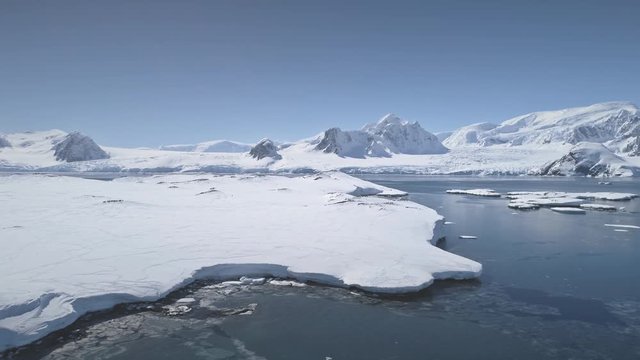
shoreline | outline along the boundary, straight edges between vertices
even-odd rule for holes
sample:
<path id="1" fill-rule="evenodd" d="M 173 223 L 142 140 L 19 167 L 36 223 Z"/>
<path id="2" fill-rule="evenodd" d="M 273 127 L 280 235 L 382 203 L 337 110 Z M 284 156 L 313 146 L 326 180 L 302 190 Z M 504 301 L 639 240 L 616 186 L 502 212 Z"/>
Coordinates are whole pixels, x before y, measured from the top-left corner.
<path id="1" fill-rule="evenodd" d="M 117 303 L 107 308 L 90 311 L 78 316 L 75 320 L 66 326 L 55 330 L 39 338 L 27 343 L 0 351 L 0 359 L 11 359 L 23 356 L 45 356 L 50 352 L 42 350 L 53 350 L 70 342 L 82 338 L 87 335 L 82 331 L 91 326 L 118 318 L 143 312 L 160 312 L 161 305 L 169 305 L 207 286 L 218 285 L 228 281 L 236 281 L 246 276 L 220 280 L 209 278 L 199 278 L 183 285 L 154 300 L 145 300 Z M 260 284 L 243 284 L 254 286 L 267 286 L 271 280 L 293 281 L 312 287 L 326 287 L 347 290 L 358 293 L 363 296 L 385 300 L 412 299 L 427 296 L 434 292 L 454 286 L 470 286 L 480 282 L 479 276 L 463 279 L 437 279 L 427 286 L 420 289 L 401 292 L 379 292 L 367 290 L 354 286 L 329 284 L 311 280 L 301 281 L 292 277 L 287 278 L 264 276 L 265 282 Z"/>

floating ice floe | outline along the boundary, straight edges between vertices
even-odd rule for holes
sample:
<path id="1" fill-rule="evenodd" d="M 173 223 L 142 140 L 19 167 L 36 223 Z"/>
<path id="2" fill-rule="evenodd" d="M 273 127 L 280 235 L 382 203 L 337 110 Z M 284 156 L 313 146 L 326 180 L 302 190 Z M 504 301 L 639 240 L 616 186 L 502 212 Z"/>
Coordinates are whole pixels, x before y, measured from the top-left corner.
<path id="1" fill-rule="evenodd" d="M 604 226 L 608 227 L 612 227 L 630 229 L 640 229 L 640 226 L 633 225 L 617 224 L 604 224 Z"/>
<path id="2" fill-rule="evenodd" d="M 523 202 L 515 201 L 511 201 L 508 205 L 509 208 L 520 210 L 534 210 L 539 208 L 540 206 L 536 204 L 532 203 Z"/>
<path id="3" fill-rule="evenodd" d="M 188 304 L 196 302 L 196 299 L 195 299 L 191 297 L 185 297 L 187 298 L 183 298 L 176 300 L 177 305 L 178 304 Z"/>
<path id="4" fill-rule="evenodd" d="M 619 201 L 624 201 L 633 199 L 638 197 L 638 194 L 630 193 L 601 192 L 586 192 L 584 193 L 569 193 L 576 197 L 581 199 L 592 200 L 598 200 Z"/>
<path id="5" fill-rule="evenodd" d="M 449 189 L 451 190 L 446 190 L 446 193 L 453 194 L 458 194 L 478 196 L 489 197 L 500 197 L 501 195 L 500 193 L 496 193 L 494 190 L 490 189 Z"/>
<path id="6" fill-rule="evenodd" d="M 555 212 L 569 214 L 585 214 L 586 212 L 584 209 L 572 207 L 552 207 L 549 209 Z"/>
<path id="7" fill-rule="evenodd" d="M 276 286 L 280 286 L 299 287 L 303 287 L 308 286 L 305 284 L 300 282 L 289 280 L 284 280 L 274 279 L 267 282 L 270 284 Z"/>
<path id="8" fill-rule="evenodd" d="M 443 217 L 434 210 L 412 202 L 380 197 L 396 195 L 400 192 L 340 173 L 324 173 L 311 176 L 292 177 L 237 174 L 229 176 L 199 175 L 170 175 L 100 181 L 61 176 L 15 175 L 0 177 L 0 202 L 7 211 L 0 217 L 0 351 L 27 343 L 68 325 L 87 312 L 109 308 L 118 303 L 156 300 L 197 279 L 208 279 L 246 285 L 265 282 L 264 277 L 287 278 L 379 292 L 411 292 L 426 288 L 436 279 L 465 279 L 479 276 L 482 266 L 478 263 L 433 246 L 443 235 Z M 165 310 L 176 315 L 191 310 L 187 303 L 175 303 Z M 338 192 L 351 201 L 328 205 L 326 195 Z M 117 206 L 102 204 L 103 199 L 123 199 Z M 204 196 L 197 195 L 212 188 L 217 190 Z M 179 188 L 169 189 L 166 184 L 179 183 Z M 271 191 L 282 187 L 289 191 Z"/>
<path id="9" fill-rule="evenodd" d="M 598 204 L 585 204 L 586 199 L 587 200 L 627 201 L 635 198 L 639 195 L 628 193 L 598 192 L 575 193 L 561 192 L 508 192 L 505 197 L 511 200 L 508 207 L 521 210 L 529 210 L 536 209 L 540 207 L 579 207 L 584 209 L 597 210 L 616 210 L 613 206 Z"/>
<path id="10" fill-rule="evenodd" d="M 590 210 L 610 211 L 615 211 L 618 209 L 614 206 L 601 204 L 593 204 L 589 203 L 591 204 L 582 204 L 581 203 L 580 208 Z"/>

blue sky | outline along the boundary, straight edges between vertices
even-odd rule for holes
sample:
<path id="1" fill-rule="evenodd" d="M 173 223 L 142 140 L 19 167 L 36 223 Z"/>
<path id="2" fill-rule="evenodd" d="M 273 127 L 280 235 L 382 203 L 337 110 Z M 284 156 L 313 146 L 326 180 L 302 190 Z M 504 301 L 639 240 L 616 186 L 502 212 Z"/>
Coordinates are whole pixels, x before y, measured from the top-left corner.
<path id="1" fill-rule="evenodd" d="M 499 122 L 518 114 L 616 100 L 640 101 L 640 0 L 523 1 L 519 0 L 358 1 L 354 0 L 271 0 L 257 1 L 235 0 L 62 1 L 0 0 L 0 132 L 48 129 L 79 130 L 95 138 L 100 144 L 116 146 L 154 146 L 225 138 L 253 142 L 263 137 L 293 141 L 335 126 L 353 130 L 392 111 L 405 119 L 418 121 L 428 130 L 437 132 L 480 121 Z"/>

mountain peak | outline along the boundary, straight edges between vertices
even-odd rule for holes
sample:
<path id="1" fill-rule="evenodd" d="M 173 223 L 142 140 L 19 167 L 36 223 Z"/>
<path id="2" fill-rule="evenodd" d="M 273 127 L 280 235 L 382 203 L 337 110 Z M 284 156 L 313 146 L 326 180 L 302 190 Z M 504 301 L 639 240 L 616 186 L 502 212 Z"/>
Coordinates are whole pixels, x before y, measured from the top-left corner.
<path id="1" fill-rule="evenodd" d="M 56 160 L 69 162 L 95 160 L 104 159 L 108 159 L 109 155 L 102 149 L 89 137 L 79 132 L 71 132 L 63 140 L 55 144 L 53 148 Z"/>
<path id="2" fill-rule="evenodd" d="M 278 153 L 278 149 L 276 145 L 268 138 L 264 138 L 258 142 L 255 146 L 251 148 L 250 153 L 249 151 L 250 156 L 258 160 L 268 157 L 272 158 L 274 160 L 279 160 L 283 157 Z"/>

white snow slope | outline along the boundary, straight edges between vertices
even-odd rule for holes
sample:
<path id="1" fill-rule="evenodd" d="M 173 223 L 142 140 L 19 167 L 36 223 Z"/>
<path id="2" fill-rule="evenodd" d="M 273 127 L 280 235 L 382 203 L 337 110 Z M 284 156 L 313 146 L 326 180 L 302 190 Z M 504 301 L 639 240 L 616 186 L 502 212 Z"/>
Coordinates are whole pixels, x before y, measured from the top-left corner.
<path id="1" fill-rule="evenodd" d="M 391 198 L 404 193 L 338 173 L 300 177 L 241 175 L 169 175 L 150 177 L 129 177 L 111 181 L 101 181 L 59 176 L 15 175 L 0 177 L 0 201 L 5 211 L 0 222 L 0 350 L 30 342 L 69 324 L 86 312 L 110 307 L 121 302 L 157 299 L 196 278 L 232 279 L 242 275 L 288 277 L 341 286 L 356 286 L 370 291 L 389 292 L 415 291 L 429 286 L 435 279 L 477 277 L 481 271 L 481 264 L 437 248 L 430 243 L 441 237 L 442 217 L 433 210 L 409 201 Z M 363 197 L 349 194 L 376 195 Z"/>
<path id="2" fill-rule="evenodd" d="M 195 144 L 173 145 L 165 145 L 160 147 L 160 150 L 191 152 L 198 152 L 241 153 L 248 152 L 253 145 L 226 140 L 214 140 Z"/>
<path id="3" fill-rule="evenodd" d="M 444 145 L 450 148 L 455 148 L 465 146 L 493 146 L 497 145 L 516 146 L 527 145 L 532 146 L 562 144 L 576 144 L 580 142 L 589 142 L 604 143 L 613 148 L 617 148 L 626 143 L 625 139 L 634 138 L 640 135 L 640 111 L 634 104 L 626 102 L 608 102 L 589 106 L 552 111 L 536 112 L 519 116 L 505 121 L 499 125 L 487 123 L 475 124 L 458 129 L 444 141 Z"/>

